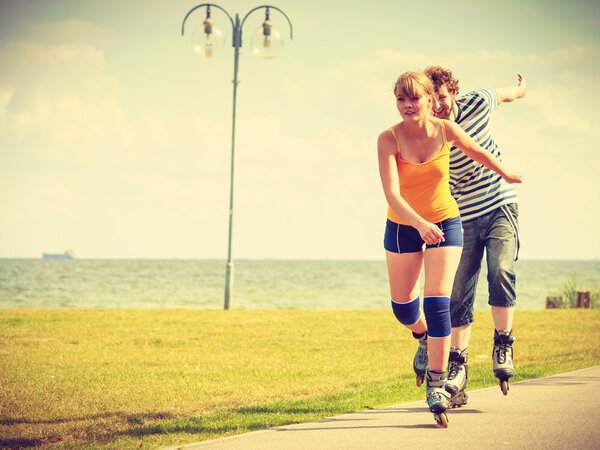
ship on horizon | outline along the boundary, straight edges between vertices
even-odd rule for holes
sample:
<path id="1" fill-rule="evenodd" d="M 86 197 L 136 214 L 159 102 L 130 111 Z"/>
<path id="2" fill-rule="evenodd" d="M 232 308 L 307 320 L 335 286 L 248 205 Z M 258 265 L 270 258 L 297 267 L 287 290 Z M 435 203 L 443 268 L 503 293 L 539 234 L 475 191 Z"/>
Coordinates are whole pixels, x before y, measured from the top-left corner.
<path id="1" fill-rule="evenodd" d="M 43 259 L 74 259 L 74 255 L 72 250 L 70 249 L 65 251 L 65 252 L 61 254 L 47 253 L 43 253 Z"/>

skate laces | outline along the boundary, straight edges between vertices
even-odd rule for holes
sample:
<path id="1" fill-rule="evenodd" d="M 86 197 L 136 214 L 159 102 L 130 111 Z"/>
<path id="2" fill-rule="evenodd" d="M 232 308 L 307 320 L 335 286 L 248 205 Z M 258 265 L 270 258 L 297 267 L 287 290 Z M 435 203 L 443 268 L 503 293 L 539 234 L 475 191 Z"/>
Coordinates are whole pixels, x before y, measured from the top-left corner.
<path id="1" fill-rule="evenodd" d="M 453 380 L 457 377 L 460 370 L 461 365 L 460 364 L 455 362 L 451 362 L 449 366 L 448 379 L 449 380 Z"/>
<path id="2" fill-rule="evenodd" d="M 442 395 L 438 392 L 434 392 L 430 394 L 429 398 L 429 402 L 432 403 L 437 403 L 442 401 L 443 400 Z"/>
<path id="3" fill-rule="evenodd" d="M 449 397 L 445 390 L 440 388 L 429 388 L 427 391 L 427 400 L 428 404 L 433 405 L 433 404 L 442 402 L 446 401 Z"/>
<path id="4" fill-rule="evenodd" d="M 506 345 L 499 345 L 497 349 L 497 356 L 498 362 L 499 364 L 503 364 L 506 363 Z"/>
<path id="5" fill-rule="evenodd" d="M 495 332 L 497 333 L 494 344 L 497 355 L 497 359 L 499 364 L 505 364 L 507 359 L 507 352 L 510 347 L 512 352 L 512 345 L 515 340 L 511 333 L 507 334 L 502 334 Z"/>
<path id="6" fill-rule="evenodd" d="M 463 352 L 456 352 L 453 350 L 451 350 L 449 361 L 448 374 L 448 380 L 453 380 L 457 377 L 463 366 L 467 362 L 465 355 L 466 350 L 463 350 Z"/>
<path id="7" fill-rule="evenodd" d="M 497 359 L 499 364 L 503 364 L 506 363 L 508 347 L 512 349 L 512 342 L 514 342 L 514 339 L 511 341 L 508 336 L 503 336 L 495 340 L 495 350 L 497 354 Z"/>

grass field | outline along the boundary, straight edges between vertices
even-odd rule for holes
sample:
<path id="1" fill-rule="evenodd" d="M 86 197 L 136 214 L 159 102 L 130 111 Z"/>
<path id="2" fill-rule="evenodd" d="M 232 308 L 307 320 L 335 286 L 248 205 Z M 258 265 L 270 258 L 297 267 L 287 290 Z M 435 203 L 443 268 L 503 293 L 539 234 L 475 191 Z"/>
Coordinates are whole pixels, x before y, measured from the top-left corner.
<path id="1" fill-rule="evenodd" d="M 397 323 L 390 311 L 217 311 L 195 310 L 0 310 L 0 447 L 56 446 L 63 448 L 153 448 L 176 445 L 391 404 L 424 399 L 424 387 L 416 388 L 411 363 L 417 341 Z M 517 311 L 514 324 L 516 381 L 600 364 L 600 310 L 567 310 Z M 492 324 L 489 311 L 477 311 L 471 339 L 469 390 L 497 384 L 491 370 Z"/>

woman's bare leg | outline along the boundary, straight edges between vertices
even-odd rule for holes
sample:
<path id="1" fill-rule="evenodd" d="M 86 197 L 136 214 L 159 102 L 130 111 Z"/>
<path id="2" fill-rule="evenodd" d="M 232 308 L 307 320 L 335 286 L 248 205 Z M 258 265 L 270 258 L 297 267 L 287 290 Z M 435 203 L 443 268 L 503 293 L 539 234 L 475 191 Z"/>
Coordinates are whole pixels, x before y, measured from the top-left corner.
<path id="1" fill-rule="evenodd" d="M 425 278 L 424 297 L 438 296 L 445 297 L 450 297 L 455 273 L 459 263 L 462 250 L 461 247 L 448 246 L 444 247 L 427 249 L 424 256 L 425 272 Z M 438 338 L 429 336 L 428 339 L 429 363 L 429 369 L 443 373 L 446 369 L 449 355 L 451 336 Z"/>
<path id="2" fill-rule="evenodd" d="M 406 253 L 400 254 L 386 251 L 386 257 L 390 288 L 391 299 L 396 303 L 406 303 L 416 298 L 419 294 L 419 278 L 423 264 L 424 252 Z M 422 314 L 416 323 L 410 325 L 406 325 L 406 327 L 417 334 L 421 334 L 427 331 L 427 328 L 424 316 Z"/>

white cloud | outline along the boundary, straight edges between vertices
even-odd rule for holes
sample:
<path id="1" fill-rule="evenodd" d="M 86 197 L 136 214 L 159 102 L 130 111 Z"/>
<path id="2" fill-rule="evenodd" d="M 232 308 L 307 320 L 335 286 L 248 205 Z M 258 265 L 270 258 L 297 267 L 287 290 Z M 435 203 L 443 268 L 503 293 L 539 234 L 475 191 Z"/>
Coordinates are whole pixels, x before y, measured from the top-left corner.
<path id="1" fill-rule="evenodd" d="M 247 81 L 238 113 L 236 156 L 235 253 L 240 256 L 263 257 L 380 258 L 385 204 L 379 183 L 375 146 L 377 134 L 399 119 L 390 89 L 399 73 L 437 63 L 454 69 L 464 89 L 514 84 L 517 71 L 527 75 L 529 96 L 494 112 L 492 126 L 508 160 L 525 172 L 527 182 L 520 186 L 524 254 L 530 257 L 571 255 L 569 247 L 546 246 L 558 230 L 566 234 L 579 218 L 598 221 L 594 200 L 599 187 L 593 172 L 599 168 L 593 150 L 599 134 L 592 121 L 592 98 L 599 90 L 595 83 L 597 50 L 579 46 L 542 55 L 516 55 L 505 51 L 428 55 L 379 49 L 368 55 L 328 66 L 297 63 L 265 97 L 259 73 Z M 72 247 L 82 256 L 217 257 L 225 255 L 231 121 L 211 117 L 210 102 L 220 102 L 207 91 L 202 107 L 165 112 L 161 103 L 133 112 L 121 98 L 129 87 L 111 71 L 103 50 L 88 41 L 76 45 L 71 38 L 91 32 L 93 42 L 102 42 L 102 29 L 90 30 L 88 24 L 78 21 L 36 28 L 37 35 L 54 35 L 46 44 L 12 42 L 0 49 L 0 135 L 2 168 L 5 172 L 0 208 L 11 212 L 0 219 L 0 248 L 14 249 L 14 255 L 36 256 L 43 250 Z M 577 247 L 587 258 L 599 254 L 597 243 Z M 540 217 L 558 217 L 553 226 L 540 226 Z M 23 231 L 42 237 L 24 243 Z M 168 91 L 178 87 L 165 84 L 159 88 Z M 578 162 L 564 162 L 575 153 Z"/>
<path id="2" fill-rule="evenodd" d="M 43 42 L 47 45 L 67 44 L 78 43 L 84 43 L 92 45 L 107 41 L 107 32 L 103 29 L 95 24 L 88 21 L 73 19 L 68 20 L 45 22 L 33 22 L 26 24 L 26 31 L 29 41 L 38 42 Z"/>

